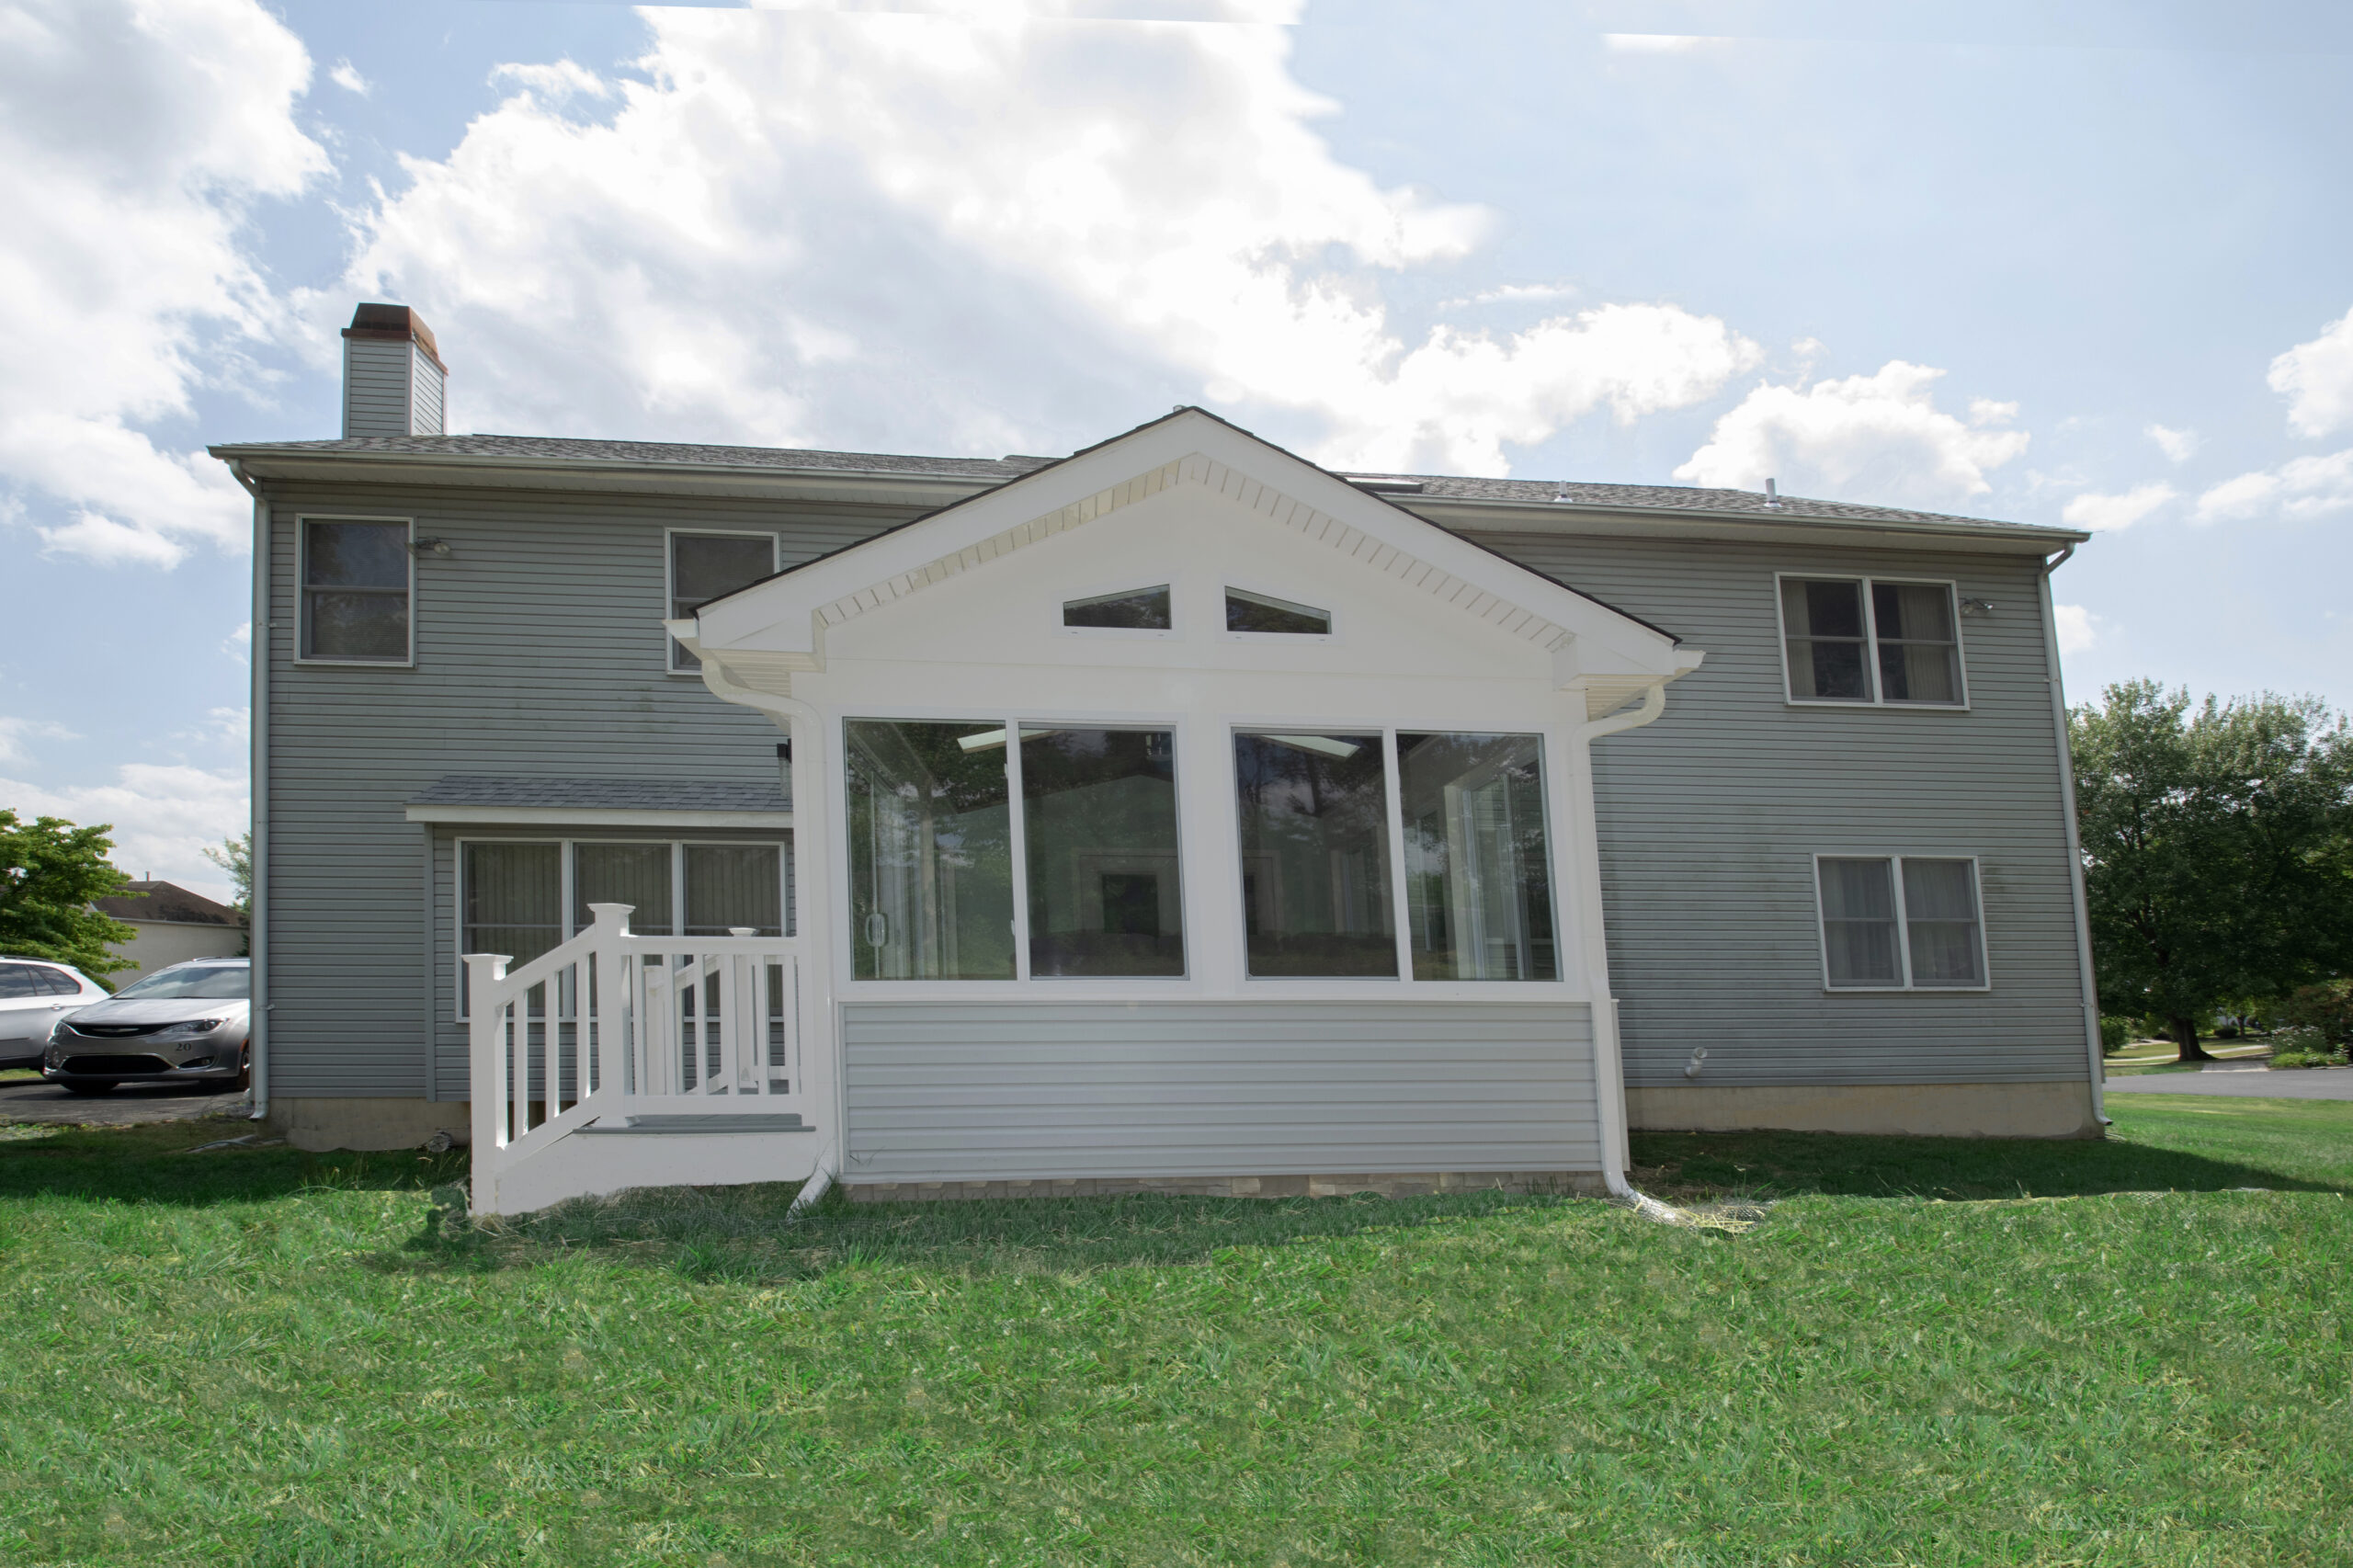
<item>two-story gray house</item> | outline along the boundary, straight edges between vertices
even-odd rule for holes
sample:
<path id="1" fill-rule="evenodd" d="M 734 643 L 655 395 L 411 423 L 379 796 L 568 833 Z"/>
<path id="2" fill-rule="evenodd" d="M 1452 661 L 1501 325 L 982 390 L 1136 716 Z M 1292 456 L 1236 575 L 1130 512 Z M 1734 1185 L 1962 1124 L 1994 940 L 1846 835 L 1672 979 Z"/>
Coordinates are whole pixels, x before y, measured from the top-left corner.
<path id="1" fill-rule="evenodd" d="M 1622 1182 L 1629 1127 L 2097 1136 L 2099 1062 L 2048 575 L 2086 536 L 2047 528 L 1734 491 L 1327 472 L 1194 408 L 1065 457 L 944 458 L 443 433 L 439 350 L 408 311 L 368 304 L 348 331 L 343 437 L 213 448 L 255 497 L 256 1093 L 301 1144 L 375 1148 L 472 1137 L 478 1209 L 514 1210 L 640 1182 L 830 1178 L 866 1197 L 1163 1188 L 1240 1193 Z"/>

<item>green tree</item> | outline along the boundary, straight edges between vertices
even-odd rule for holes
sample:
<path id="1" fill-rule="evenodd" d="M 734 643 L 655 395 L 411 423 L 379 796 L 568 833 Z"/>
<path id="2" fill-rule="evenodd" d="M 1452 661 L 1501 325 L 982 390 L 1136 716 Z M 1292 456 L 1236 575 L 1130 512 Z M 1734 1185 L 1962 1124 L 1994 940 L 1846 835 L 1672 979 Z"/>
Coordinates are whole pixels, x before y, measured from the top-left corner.
<path id="1" fill-rule="evenodd" d="M 251 836 L 249 833 L 224 839 L 218 846 L 206 846 L 201 852 L 207 859 L 230 874 L 235 892 L 230 906 L 250 916 L 252 893 Z"/>
<path id="2" fill-rule="evenodd" d="M 96 912 L 93 900 L 122 893 L 127 876 L 108 862 L 110 824 L 81 828 L 63 819 L 43 816 L 25 824 L 13 811 L 0 810 L 0 951 L 70 964 L 96 979 L 136 965 L 109 952 L 109 945 L 130 941 L 135 934 L 131 926 Z"/>
<path id="3" fill-rule="evenodd" d="M 2141 680 L 2111 686 L 2070 718 L 2093 941 L 2102 1009 L 2165 1019 L 2183 1062 L 2207 1059 L 2198 1024 L 2227 1001 L 2279 997 L 2308 982 L 2353 968 L 2353 733 L 2317 699 L 2266 697 L 2192 707 L 2188 692 Z"/>

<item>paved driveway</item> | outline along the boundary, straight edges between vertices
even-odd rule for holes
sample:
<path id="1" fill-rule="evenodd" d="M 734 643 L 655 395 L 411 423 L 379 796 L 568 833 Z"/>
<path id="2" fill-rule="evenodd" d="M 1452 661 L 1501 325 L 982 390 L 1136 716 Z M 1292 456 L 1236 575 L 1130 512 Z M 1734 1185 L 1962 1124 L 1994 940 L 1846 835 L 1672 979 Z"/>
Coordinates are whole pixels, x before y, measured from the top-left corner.
<path id="1" fill-rule="evenodd" d="M 251 1108 L 247 1091 L 206 1093 L 180 1085 L 123 1085 L 102 1096 L 75 1096 L 59 1086 L 37 1080 L 0 1080 L 0 1123 L 62 1123 L 110 1126 L 198 1119 L 233 1114 Z"/>
<path id="2" fill-rule="evenodd" d="M 2353 1067 L 2272 1071 L 2259 1065 L 2233 1064 L 2207 1067 L 2197 1073 L 2161 1073 L 2107 1078 L 2104 1087 L 2106 1093 L 2143 1093 L 2353 1101 Z"/>

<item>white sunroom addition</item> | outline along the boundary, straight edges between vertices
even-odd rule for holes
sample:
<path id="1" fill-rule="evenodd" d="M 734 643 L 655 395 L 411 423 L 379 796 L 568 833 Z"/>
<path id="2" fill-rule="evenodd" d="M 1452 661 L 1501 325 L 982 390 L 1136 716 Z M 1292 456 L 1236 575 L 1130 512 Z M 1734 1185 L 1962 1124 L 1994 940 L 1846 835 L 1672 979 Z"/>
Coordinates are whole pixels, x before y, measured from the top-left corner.
<path id="1" fill-rule="evenodd" d="M 797 1160 L 876 1197 L 957 1190 L 1324 1190 L 1398 1182 L 1618 1185 L 1625 1125 L 1601 919 L 1589 744 L 1659 713 L 1665 687 L 1700 658 L 1666 634 L 1479 548 L 1196 409 L 1169 417 L 667 623 L 717 695 L 771 713 L 793 747 L 797 873 L 790 1006 L 745 977 L 743 1006 L 777 1011 L 798 1062 L 793 1103 L 815 1131 L 730 1180 L 779 1179 Z M 709 1112 L 750 1108 L 705 1095 Z"/>

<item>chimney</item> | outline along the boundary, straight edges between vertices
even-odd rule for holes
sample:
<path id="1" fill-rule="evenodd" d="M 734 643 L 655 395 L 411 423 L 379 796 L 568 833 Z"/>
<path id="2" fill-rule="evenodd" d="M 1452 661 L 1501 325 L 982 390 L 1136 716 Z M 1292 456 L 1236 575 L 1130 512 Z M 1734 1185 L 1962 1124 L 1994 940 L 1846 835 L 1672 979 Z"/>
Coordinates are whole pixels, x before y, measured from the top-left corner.
<path id="1" fill-rule="evenodd" d="M 447 375 L 429 329 L 408 307 L 384 303 L 360 303 L 343 336 L 345 343 L 343 434 L 346 437 L 379 436 L 445 435 L 444 396 Z"/>

